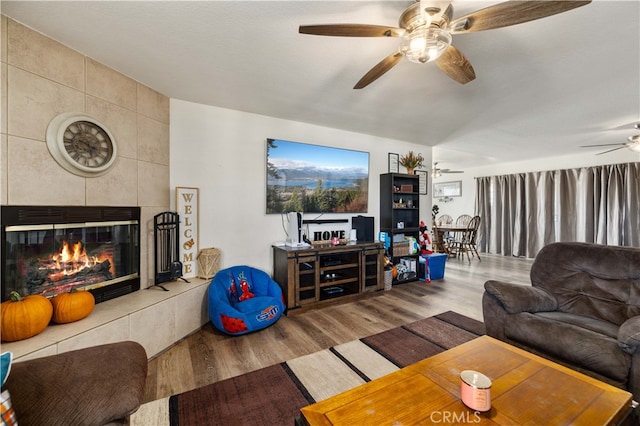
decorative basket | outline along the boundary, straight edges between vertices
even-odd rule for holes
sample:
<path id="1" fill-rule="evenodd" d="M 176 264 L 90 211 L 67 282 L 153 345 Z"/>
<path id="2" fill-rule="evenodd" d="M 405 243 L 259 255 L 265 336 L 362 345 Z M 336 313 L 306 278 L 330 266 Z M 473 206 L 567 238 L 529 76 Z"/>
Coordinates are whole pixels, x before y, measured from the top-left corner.
<path id="1" fill-rule="evenodd" d="M 198 272 L 197 278 L 209 279 L 213 278 L 220 268 L 220 261 L 221 253 L 219 249 L 213 248 L 206 248 L 200 250 L 197 256 Z"/>
<path id="2" fill-rule="evenodd" d="M 401 256 L 406 256 L 410 254 L 409 252 L 410 244 L 408 241 L 406 242 L 394 242 L 393 245 L 393 255 L 394 257 Z"/>
<path id="3" fill-rule="evenodd" d="M 384 289 L 385 291 L 393 289 L 392 288 L 393 277 L 393 273 L 392 269 L 387 269 L 389 270 L 384 270 Z"/>

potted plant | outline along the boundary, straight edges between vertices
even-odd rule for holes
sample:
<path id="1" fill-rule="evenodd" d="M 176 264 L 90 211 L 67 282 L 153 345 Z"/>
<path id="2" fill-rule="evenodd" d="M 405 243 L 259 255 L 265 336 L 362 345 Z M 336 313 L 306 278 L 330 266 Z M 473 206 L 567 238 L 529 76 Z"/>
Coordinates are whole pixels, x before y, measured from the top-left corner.
<path id="1" fill-rule="evenodd" d="M 413 151 L 409 151 L 406 155 L 400 157 L 399 163 L 407 169 L 407 174 L 413 174 L 414 168 L 421 168 L 424 162 L 424 157 L 419 153 L 414 155 Z"/>

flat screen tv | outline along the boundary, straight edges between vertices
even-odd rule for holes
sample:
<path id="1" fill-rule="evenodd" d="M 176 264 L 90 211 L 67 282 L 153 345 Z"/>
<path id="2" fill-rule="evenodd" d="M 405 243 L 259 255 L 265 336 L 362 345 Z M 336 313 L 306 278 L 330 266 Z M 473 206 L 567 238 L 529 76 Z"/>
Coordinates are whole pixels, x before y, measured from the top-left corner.
<path id="1" fill-rule="evenodd" d="M 366 213 L 368 208 L 369 153 L 365 152 L 275 139 L 267 139 L 266 156 L 267 187 L 266 196 L 266 214 L 276 214 L 290 212 L 319 213 Z"/>

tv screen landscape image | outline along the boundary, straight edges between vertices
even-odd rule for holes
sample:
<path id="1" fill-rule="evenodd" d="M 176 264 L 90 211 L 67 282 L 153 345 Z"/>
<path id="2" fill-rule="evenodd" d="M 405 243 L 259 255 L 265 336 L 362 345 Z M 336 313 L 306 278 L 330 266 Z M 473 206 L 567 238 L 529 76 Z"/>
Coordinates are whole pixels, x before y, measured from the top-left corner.
<path id="1" fill-rule="evenodd" d="M 366 213 L 368 208 L 369 152 L 364 152 L 267 138 L 267 182 L 266 213 L 271 214 L 293 212 L 316 213 Z"/>

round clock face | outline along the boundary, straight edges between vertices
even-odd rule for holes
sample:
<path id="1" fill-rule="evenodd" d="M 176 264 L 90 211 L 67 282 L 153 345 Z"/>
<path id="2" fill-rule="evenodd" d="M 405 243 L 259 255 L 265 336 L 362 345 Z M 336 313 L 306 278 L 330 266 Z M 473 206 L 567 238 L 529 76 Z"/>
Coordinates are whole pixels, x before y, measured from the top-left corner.
<path id="1" fill-rule="evenodd" d="M 102 166 L 107 163 L 113 157 L 113 142 L 107 133 L 100 127 L 91 122 L 83 121 L 79 121 L 69 124 L 63 134 L 63 142 L 66 151 L 73 160 L 84 166 L 92 168 L 97 168 Z"/>
<path id="2" fill-rule="evenodd" d="M 114 138 L 104 125 L 91 117 L 82 114 L 70 113 L 65 113 L 57 116 L 50 123 L 47 130 L 47 145 L 51 154 L 60 165 L 70 172 L 83 176 L 90 177 L 103 175 L 114 165 L 117 158 L 117 150 Z"/>

